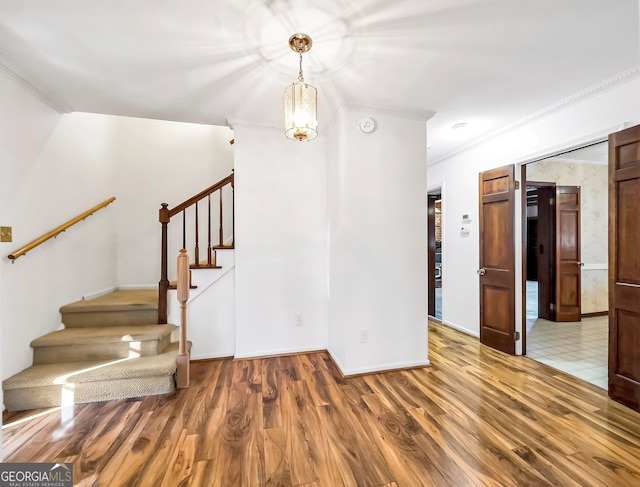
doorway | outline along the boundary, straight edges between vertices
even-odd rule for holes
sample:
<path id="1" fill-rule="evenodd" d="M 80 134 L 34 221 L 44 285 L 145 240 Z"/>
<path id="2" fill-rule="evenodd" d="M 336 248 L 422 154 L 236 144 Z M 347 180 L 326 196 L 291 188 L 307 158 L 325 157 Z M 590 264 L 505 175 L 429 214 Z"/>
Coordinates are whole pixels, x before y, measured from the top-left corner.
<path id="1" fill-rule="evenodd" d="M 442 278 L 443 274 L 442 255 L 442 227 L 443 219 L 442 196 L 440 188 L 428 192 L 428 315 L 442 322 Z"/>
<path id="2" fill-rule="evenodd" d="M 607 246 L 608 192 L 608 164 L 607 141 L 530 163 L 524 169 L 527 192 L 527 202 L 523 260 L 526 286 L 525 299 L 526 326 L 522 328 L 526 336 L 526 348 L 523 353 L 529 357 L 606 389 L 608 370 L 608 250 Z M 562 224 L 577 228 L 577 242 L 564 241 L 557 233 L 566 231 Z M 565 286 L 564 291 L 556 286 Z"/>
<path id="3" fill-rule="evenodd" d="M 552 182 L 536 182 L 526 181 L 526 232 L 527 238 L 525 251 L 526 255 L 526 330 L 529 332 L 538 317 L 553 321 L 555 308 L 555 237 L 556 223 L 553 203 L 556 191 L 556 184 Z"/>

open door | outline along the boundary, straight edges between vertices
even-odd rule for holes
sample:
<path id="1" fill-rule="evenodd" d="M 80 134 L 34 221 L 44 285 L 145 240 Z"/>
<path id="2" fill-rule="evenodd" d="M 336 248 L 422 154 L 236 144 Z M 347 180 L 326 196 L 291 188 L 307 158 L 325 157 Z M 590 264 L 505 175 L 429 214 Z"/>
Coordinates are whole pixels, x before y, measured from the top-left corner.
<path id="1" fill-rule="evenodd" d="M 515 354 L 515 252 L 514 229 L 514 166 L 510 165 L 481 173 L 479 179 L 479 211 L 480 267 L 478 271 L 480 294 L 480 339 L 483 344 L 510 354 Z"/>
<path id="2" fill-rule="evenodd" d="M 640 211 L 640 125 L 609 135 L 609 393 L 610 397 L 640 412 Z"/>
<path id="3" fill-rule="evenodd" d="M 436 230 L 436 202 L 440 197 L 437 195 L 432 195 L 428 194 L 428 219 L 427 223 L 428 229 L 428 269 L 427 273 L 428 279 L 428 315 L 434 317 L 436 316 L 436 238 L 435 234 Z"/>
<path id="4" fill-rule="evenodd" d="M 555 238 L 556 219 L 555 214 L 556 189 L 554 183 L 547 183 L 551 186 L 537 186 L 537 202 L 538 214 L 536 258 L 538 287 L 538 316 L 551 321 L 555 320 L 555 249 L 556 245 Z"/>
<path id="5" fill-rule="evenodd" d="M 556 186 L 556 233 L 556 254 L 555 278 L 556 282 L 555 289 L 555 321 L 564 322 L 576 322 L 581 321 L 581 273 L 580 218 L 580 188 L 576 186 Z"/>

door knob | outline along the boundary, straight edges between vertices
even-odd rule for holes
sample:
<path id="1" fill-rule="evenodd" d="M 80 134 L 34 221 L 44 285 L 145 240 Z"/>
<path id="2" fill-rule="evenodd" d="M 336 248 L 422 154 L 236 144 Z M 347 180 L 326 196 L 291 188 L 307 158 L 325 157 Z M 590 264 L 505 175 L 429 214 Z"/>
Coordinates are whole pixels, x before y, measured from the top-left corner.
<path id="1" fill-rule="evenodd" d="M 485 268 L 481 268 L 476 271 L 478 275 L 482 276 L 485 275 L 486 271 L 486 269 Z"/>

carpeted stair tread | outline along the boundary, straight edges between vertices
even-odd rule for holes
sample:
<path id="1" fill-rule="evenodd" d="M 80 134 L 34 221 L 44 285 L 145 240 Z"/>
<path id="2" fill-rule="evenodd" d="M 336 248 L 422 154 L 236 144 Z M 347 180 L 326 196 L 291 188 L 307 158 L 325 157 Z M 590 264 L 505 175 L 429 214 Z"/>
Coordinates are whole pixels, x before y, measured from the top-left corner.
<path id="1" fill-rule="evenodd" d="M 3 381 L 3 389 L 7 391 L 17 389 L 39 387 L 73 383 L 83 383 L 103 381 L 115 381 L 127 379 L 152 377 L 172 374 L 176 369 L 176 360 L 178 349 L 178 343 L 173 343 L 161 354 L 155 356 L 126 359 L 74 362 L 40 365 L 34 365 Z"/>
<path id="2" fill-rule="evenodd" d="M 172 332 L 177 328 L 173 325 L 158 324 L 158 300 L 157 289 L 116 291 L 94 299 L 71 303 L 60 308 L 65 329 L 52 332 L 31 341 L 34 365 L 3 381 L 5 407 L 9 410 L 22 410 L 145 396 L 171 392 L 175 388 L 174 375 L 177 366 L 178 344 L 172 342 Z"/>
<path id="3" fill-rule="evenodd" d="M 116 311 L 141 310 L 157 310 L 158 306 L 158 291 L 155 289 L 146 289 L 142 290 L 120 290 L 109 293 L 90 300 L 84 300 L 75 302 L 65 305 L 60 308 L 60 313 L 77 313 L 105 311 L 111 312 Z"/>
<path id="4" fill-rule="evenodd" d="M 148 325 L 118 326 L 102 327 L 69 328 L 52 332 L 35 339 L 31 343 L 31 348 L 50 346 L 81 345 L 89 343 L 136 342 L 150 340 L 158 340 L 172 333 L 176 326 L 169 324 L 150 324 Z"/>

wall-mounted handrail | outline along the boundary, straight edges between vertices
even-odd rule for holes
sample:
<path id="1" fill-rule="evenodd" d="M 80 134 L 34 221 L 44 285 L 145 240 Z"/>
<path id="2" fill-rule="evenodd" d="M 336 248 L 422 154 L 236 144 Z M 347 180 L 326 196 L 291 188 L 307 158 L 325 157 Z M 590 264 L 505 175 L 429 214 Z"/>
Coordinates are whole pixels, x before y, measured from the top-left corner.
<path id="1" fill-rule="evenodd" d="M 158 307 L 158 323 L 167 323 L 167 295 L 170 285 L 168 277 L 168 225 L 174 216 L 182 214 L 182 249 L 187 247 L 187 217 L 186 210 L 195 206 L 195 224 L 194 229 L 195 245 L 194 250 L 195 262 L 194 267 L 217 268 L 216 261 L 216 248 L 230 248 L 225 245 L 223 239 L 223 204 L 222 191 L 228 184 L 231 188 L 231 214 L 232 222 L 231 249 L 234 245 L 233 230 L 235 226 L 233 188 L 234 190 L 234 172 L 221 180 L 171 209 L 167 203 L 162 203 L 159 212 L 159 221 L 161 225 L 161 274 L 159 284 Z M 206 263 L 201 265 L 199 241 L 200 237 L 198 203 L 205 200 L 207 217 L 207 247 L 206 251 L 207 255 Z M 211 195 L 219 190 L 219 212 L 220 224 L 218 234 L 218 247 L 212 245 L 211 206 Z"/>
<path id="2" fill-rule="evenodd" d="M 29 243 L 18 250 L 8 255 L 8 258 L 14 261 L 28 252 L 50 239 L 55 237 L 70 227 L 81 221 L 101 209 L 107 206 L 117 199 L 113 196 L 99 204 L 54 229 Z"/>

